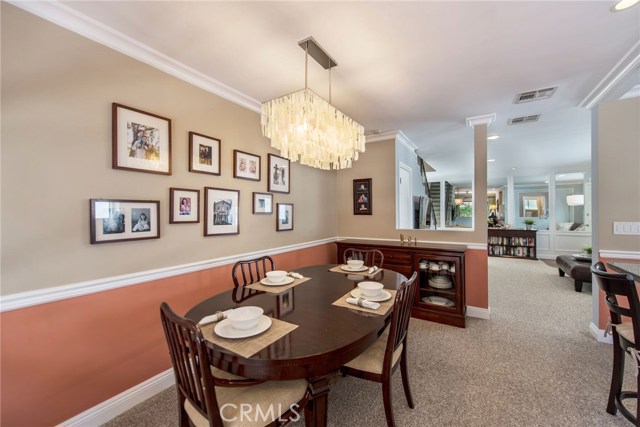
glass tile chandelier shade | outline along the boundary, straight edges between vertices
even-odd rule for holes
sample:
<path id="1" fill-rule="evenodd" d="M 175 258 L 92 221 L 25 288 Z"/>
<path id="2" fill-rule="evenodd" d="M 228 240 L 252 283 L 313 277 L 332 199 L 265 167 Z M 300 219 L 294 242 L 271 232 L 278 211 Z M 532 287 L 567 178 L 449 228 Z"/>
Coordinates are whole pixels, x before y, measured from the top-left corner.
<path id="1" fill-rule="evenodd" d="M 364 127 L 357 123 L 314 92 L 306 87 L 306 78 L 307 70 L 305 61 L 305 88 L 287 95 L 267 101 L 262 104 L 261 122 L 263 135 L 271 140 L 271 146 L 279 150 L 282 156 L 294 162 L 320 169 L 342 169 L 351 167 L 353 161 L 357 160 L 359 153 L 365 151 L 365 142 Z M 309 47 L 305 45 L 306 54 L 309 54 Z M 312 38 L 299 43 L 307 42 L 311 43 Z M 329 68 L 335 63 L 330 62 Z"/>

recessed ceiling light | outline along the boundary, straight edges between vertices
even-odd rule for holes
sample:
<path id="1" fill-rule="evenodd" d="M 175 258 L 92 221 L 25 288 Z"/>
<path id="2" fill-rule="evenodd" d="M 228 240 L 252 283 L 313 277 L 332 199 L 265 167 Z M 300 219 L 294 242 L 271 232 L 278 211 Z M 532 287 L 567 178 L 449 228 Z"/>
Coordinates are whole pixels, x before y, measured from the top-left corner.
<path id="1" fill-rule="evenodd" d="M 550 182 L 547 180 L 543 183 L 547 184 Z"/>
<path id="2" fill-rule="evenodd" d="M 619 0 L 612 6 L 610 10 L 613 12 L 616 12 L 624 10 L 629 8 L 637 4 L 640 0 Z"/>
<path id="3" fill-rule="evenodd" d="M 486 139 L 489 140 L 495 140 L 501 138 L 497 135 L 492 135 L 494 136 L 490 136 Z"/>
<path id="4" fill-rule="evenodd" d="M 563 177 L 566 175 L 564 174 L 558 174 L 557 176 L 558 178 Z"/>
<path id="5" fill-rule="evenodd" d="M 495 159 L 488 159 L 487 162 L 495 162 Z"/>
<path id="6" fill-rule="evenodd" d="M 512 167 L 512 170 L 516 171 L 514 170 L 518 169 L 516 167 Z"/>

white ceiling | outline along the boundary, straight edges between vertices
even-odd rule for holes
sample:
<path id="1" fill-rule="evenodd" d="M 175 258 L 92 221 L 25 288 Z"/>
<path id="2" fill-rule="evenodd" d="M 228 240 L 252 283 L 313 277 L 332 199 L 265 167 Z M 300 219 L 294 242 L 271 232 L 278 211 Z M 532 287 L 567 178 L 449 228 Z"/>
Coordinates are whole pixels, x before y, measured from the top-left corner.
<path id="1" fill-rule="evenodd" d="M 304 87 L 304 52 L 296 43 L 312 35 L 339 64 L 332 72 L 333 104 L 371 131 L 401 130 L 419 149 L 421 154 L 437 170 L 460 174 L 468 171 L 471 164 L 472 130 L 465 125 L 465 117 L 496 113 L 498 118 L 488 131 L 501 137 L 489 144 L 489 178 L 494 179 L 511 174 L 521 175 L 586 170 L 590 160 L 590 111 L 576 107 L 640 39 L 640 6 L 617 14 L 609 11 L 612 1 L 545 1 L 299 2 L 203 2 L 185 1 L 151 2 L 63 2 L 68 6 L 240 92 L 259 103 Z M 516 93 L 556 85 L 560 86 L 551 99 L 518 105 L 513 103 Z M 328 73 L 311 59 L 309 87 L 326 98 L 328 93 Z M 510 117 L 542 113 L 540 122 L 515 126 L 506 126 Z M 640 84 L 638 69 L 632 80 Z"/>

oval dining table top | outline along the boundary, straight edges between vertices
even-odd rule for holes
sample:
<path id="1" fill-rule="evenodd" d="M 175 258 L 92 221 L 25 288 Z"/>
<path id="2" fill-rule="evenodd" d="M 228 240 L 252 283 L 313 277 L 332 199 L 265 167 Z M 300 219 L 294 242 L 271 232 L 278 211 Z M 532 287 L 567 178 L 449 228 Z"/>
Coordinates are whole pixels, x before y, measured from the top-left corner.
<path id="1" fill-rule="evenodd" d="M 300 268 L 295 271 L 311 279 L 279 294 L 256 291 L 241 287 L 221 293 L 198 304 L 186 313 L 186 317 L 196 322 L 208 315 L 239 306 L 258 306 L 263 308 L 265 315 L 298 325 L 296 329 L 251 357 L 244 358 L 218 346 L 214 346 L 213 364 L 224 369 L 229 361 L 235 366 L 234 373 L 256 379 L 275 379 L 282 380 L 322 376 L 334 371 L 363 351 L 374 342 L 389 320 L 390 311 L 384 316 L 332 305 L 332 303 L 356 287 L 360 281 L 369 280 L 380 282 L 388 289 L 396 289 L 407 277 L 390 270 L 383 270 L 376 277 L 365 279 L 363 275 L 337 273 L 328 271 L 336 264 Z"/>

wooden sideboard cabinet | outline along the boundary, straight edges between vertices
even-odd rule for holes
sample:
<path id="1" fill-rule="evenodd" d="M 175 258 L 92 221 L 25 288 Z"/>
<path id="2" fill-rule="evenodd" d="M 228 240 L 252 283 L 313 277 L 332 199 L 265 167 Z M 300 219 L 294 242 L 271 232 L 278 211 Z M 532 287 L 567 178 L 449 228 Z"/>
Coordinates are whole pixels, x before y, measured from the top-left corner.
<path id="1" fill-rule="evenodd" d="M 337 262 L 342 264 L 345 250 L 349 248 L 364 249 L 379 249 L 385 257 L 383 267 L 400 273 L 409 278 L 414 271 L 418 271 L 417 284 L 418 288 L 412 311 L 412 317 L 465 328 L 465 318 L 466 314 L 464 258 L 466 246 L 452 246 L 420 244 L 411 244 L 388 241 L 364 240 L 344 240 L 337 242 Z"/>
<path id="2" fill-rule="evenodd" d="M 537 256 L 536 230 L 509 229 L 488 228 L 488 256 L 522 258 L 536 260 Z"/>

